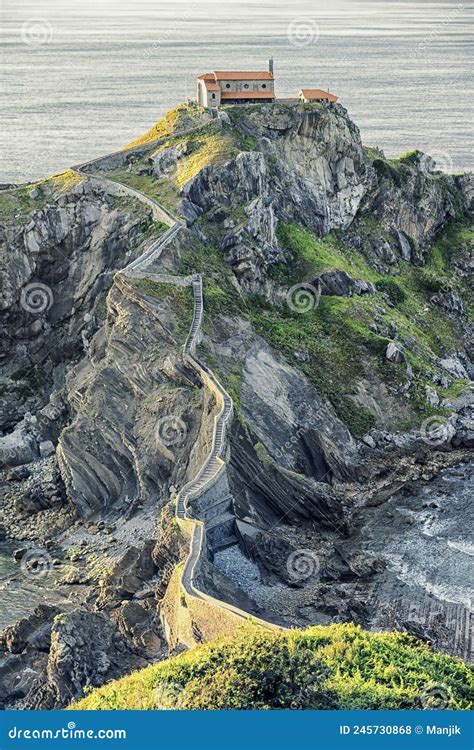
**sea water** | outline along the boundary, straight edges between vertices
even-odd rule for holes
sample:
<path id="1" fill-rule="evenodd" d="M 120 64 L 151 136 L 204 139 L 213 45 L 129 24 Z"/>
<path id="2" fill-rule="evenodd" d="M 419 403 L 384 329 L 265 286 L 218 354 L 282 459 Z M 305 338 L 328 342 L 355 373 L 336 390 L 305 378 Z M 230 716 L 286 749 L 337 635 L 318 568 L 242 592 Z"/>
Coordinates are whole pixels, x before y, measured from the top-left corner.
<path id="1" fill-rule="evenodd" d="M 470 136 L 472 125 L 472 94 L 470 90 L 469 45 L 473 2 L 342 0 L 248 0 L 237 3 L 232 0 L 133 0 L 61 0 L 2 0 L 1 49 L 3 76 L 0 107 L 1 157 L 0 181 L 23 181 L 44 176 L 121 147 L 145 131 L 170 108 L 194 94 L 196 74 L 216 69 L 266 69 L 269 56 L 275 59 L 276 90 L 281 97 L 295 96 L 301 87 L 330 87 L 361 129 L 364 143 L 381 146 L 390 157 L 416 147 L 431 153 L 446 172 L 472 168 Z"/>

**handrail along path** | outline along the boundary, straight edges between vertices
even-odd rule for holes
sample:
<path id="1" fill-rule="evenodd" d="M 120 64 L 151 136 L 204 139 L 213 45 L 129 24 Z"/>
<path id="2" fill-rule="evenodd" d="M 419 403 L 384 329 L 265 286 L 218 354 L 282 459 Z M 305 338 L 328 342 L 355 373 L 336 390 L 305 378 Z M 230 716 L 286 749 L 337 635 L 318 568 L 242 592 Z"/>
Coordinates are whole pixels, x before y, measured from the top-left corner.
<path id="1" fill-rule="evenodd" d="M 181 488 L 176 497 L 176 519 L 192 524 L 192 529 L 189 553 L 185 562 L 181 583 L 186 593 L 190 596 L 226 610 L 242 620 L 249 619 L 267 628 L 285 629 L 273 623 L 259 618 L 225 601 L 209 595 L 199 589 L 196 583 L 198 563 L 205 548 L 205 527 L 202 521 L 191 516 L 189 505 L 190 501 L 200 496 L 216 482 L 225 468 L 225 453 L 228 425 L 233 412 L 233 404 L 232 399 L 212 371 L 196 358 L 196 346 L 200 335 L 204 310 L 202 276 L 195 273 L 191 278 L 182 277 L 184 282 L 192 284 L 194 306 L 192 323 L 183 348 L 183 357 L 198 374 L 200 378 L 213 392 L 220 407 L 214 421 L 211 449 L 195 477 Z M 137 199 L 151 208 L 155 215 L 168 225 L 166 232 L 156 238 L 140 257 L 134 260 L 118 273 L 133 278 L 137 272 L 141 272 L 150 264 L 159 258 L 167 245 L 175 238 L 185 225 L 153 198 L 133 188 L 84 170 L 96 163 L 93 161 L 71 168 L 85 179 L 94 181 L 104 186 L 113 193 L 119 191 Z M 170 278 L 169 274 L 153 274 L 153 278 L 168 282 Z"/>

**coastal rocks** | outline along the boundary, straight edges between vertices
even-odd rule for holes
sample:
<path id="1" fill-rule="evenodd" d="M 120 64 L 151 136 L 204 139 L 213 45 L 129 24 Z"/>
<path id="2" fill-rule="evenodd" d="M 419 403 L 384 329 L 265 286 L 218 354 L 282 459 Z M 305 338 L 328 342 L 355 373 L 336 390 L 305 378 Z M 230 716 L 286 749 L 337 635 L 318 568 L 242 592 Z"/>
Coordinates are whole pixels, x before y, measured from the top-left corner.
<path id="1" fill-rule="evenodd" d="M 329 118 L 323 113 L 293 109 L 284 111 L 276 106 L 268 114 L 268 122 L 263 123 L 258 113 L 247 108 L 235 126 L 261 140 L 262 150 L 244 152 L 220 166 L 205 167 L 182 188 L 180 208 L 190 227 L 194 225 L 198 217 L 208 213 L 210 223 L 215 223 L 216 210 L 229 216 L 224 223 L 226 231 L 220 242 L 221 249 L 243 288 L 251 292 L 265 289 L 267 267 L 284 259 L 275 234 L 277 220 L 299 222 L 322 237 L 332 229 L 348 227 L 353 218 L 373 176 L 363 154 L 358 130 L 350 121 L 342 108 L 336 107 Z M 369 289 L 362 289 L 355 293 L 365 293 Z"/>
<path id="2" fill-rule="evenodd" d="M 402 259 L 408 262 L 411 260 L 412 253 L 412 249 L 409 241 L 405 235 L 397 228 L 399 227 L 394 226 L 393 230 L 398 242 Z"/>
<path id="3" fill-rule="evenodd" d="M 38 447 L 35 439 L 31 434 L 20 428 L 0 438 L 0 469 L 7 466 L 12 467 L 30 463 L 38 457 Z"/>
<path id="4" fill-rule="evenodd" d="M 176 161 L 186 154 L 188 149 L 186 141 L 176 145 L 176 147 L 168 147 L 154 153 L 148 160 L 151 166 L 151 170 L 153 179 L 158 179 L 169 174 L 172 169 L 176 166 Z"/>
<path id="5" fill-rule="evenodd" d="M 27 617 L 18 621 L 3 631 L 0 640 L 2 651 L 0 658 L 0 707 L 6 709 L 22 701 L 31 689 L 38 676 L 46 666 L 48 653 L 50 648 L 52 620 L 59 610 L 55 607 L 41 604 Z"/>
<path id="6" fill-rule="evenodd" d="M 248 518 L 265 527 L 284 517 L 287 523 L 297 523 L 304 519 L 315 519 L 324 527 L 330 528 L 336 524 L 344 526 L 342 497 L 326 484 L 290 471 L 271 459 L 258 443 L 253 443 L 236 424 L 231 433 L 231 455 L 229 471 L 230 484 L 234 500 L 234 507 L 237 517 L 244 519 Z M 288 505 L 288 497 L 292 497 L 291 506 Z"/>
<path id="7" fill-rule="evenodd" d="M 14 500 L 14 508 L 19 515 L 36 513 L 48 509 L 61 507 L 65 501 L 65 489 L 54 458 L 54 457 L 36 463 L 30 476 L 12 493 Z"/>
<path id="8" fill-rule="evenodd" d="M 67 614 L 58 615 L 55 619 L 51 631 L 51 645 L 48 656 L 47 666 L 31 688 L 23 703 L 23 708 L 47 710 L 63 708 L 74 700 L 83 696 L 85 687 L 95 687 L 117 678 L 133 670 L 146 666 L 146 661 L 130 645 L 112 623 L 104 614 L 75 610 Z"/>
<path id="9" fill-rule="evenodd" d="M 444 293 L 440 292 L 430 298 L 430 302 L 439 306 L 448 312 L 457 316 L 462 316 L 464 313 L 464 306 L 462 301 L 456 293 L 452 292 L 448 292 Z"/>
<path id="10" fill-rule="evenodd" d="M 139 592 L 150 579 L 155 575 L 156 569 L 152 554 L 156 541 L 150 540 L 140 549 L 130 546 L 120 560 L 111 567 L 106 578 L 102 584 L 97 602 L 97 607 L 102 608 L 112 606 L 123 600 L 130 599 Z"/>
<path id="11" fill-rule="evenodd" d="M 160 650 L 162 646 L 161 632 L 161 628 L 158 617 L 155 610 L 149 605 L 147 606 L 135 600 L 125 603 L 113 612 L 112 617 L 119 630 L 126 638 L 130 640 L 138 647 L 145 649 L 149 658 L 155 656 Z"/>
<path id="12" fill-rule="evenodd" d="M 277 105 L 265 113 L 249 107 L 243 110 L 238 125 L 242 130 L 260 139 L 265 139 L 265 153 L 275 161 L 274 171 L 278 182 L 285 186 L 291 186 L 289 193 L 293 195 L 294 207 L 290 209 L 289 202 L 284 199 L 280 201 L 280 209 L 293 211 L 293 217 L 323 235 L 334 228 L 347 228 L 355 215 L 362 199 L 373 179 L 373 174 L 364 157 L 358 128 L 348 117 L 345 109 L 338 104 L 326 109 L 305 110 Z M 317 213 L 305 210 L 313 203 L 319 206 Z"/>
<path id="13" fill-rule="evenodd" d="M 459 378 L 468 379 L 468 374 L 465 368 L 459 359 L 455 357 L 446 357 L 439 360 L 439 365 L 452 376 L 459 379 Z"/>
<path id="14" fill-rule="evenodd" d="M 8 653 L 15 654 L 20 654 L 28 648 L 31 648 L 47 652 L 50 646 L 51 623 L 53 618 L 58 612 L 57 608 L 42 604 L 38 606 L 30 616 L 17 622 L 3 631 L 2 638 L 2 646 Z"/>
<path id="15" fill-rule="evenodd" d="M 257 337 L 251 344 L 244 356 L 240 399 L 243 417 L 270 457 L 290 471 L 300 473 L 319 481 L 331 482 L 333 478 L 342 479 L 355 475 L 357 460 L 355 443 L 346 427 L 337 418 L 330 407 L 319 396 L 303 374 L 289 365 L 261 338 Z M 273 398 L 278 392 L 278 399 Z"/>
<path id="16" fill-rule="evenodd" d="M 420 152 L 414 152 L 397 160 L 374 159 L 373 166 L 377 174 L 377 181 L 364 198 L 360 209 L 364 215 L 371 214 L 388 235 L 394 236 L 399 256 L 405 261 L 424 263 L 424 251 L 430 247 L 439 231 L 447 221 L 457 214 L 452 196 L 457 194 L 460 199 L 465 201 L 464 210 L 468 210 L 467 192 L 459 191 L 456 177 L 443 175 L 443 180 L 438 179 L 430 170 L 424 170 L 422 166 L 428 158 Z"/>
<path id="17" fill-rule="evenodd" d="M 40 458 L 47 458 L 55 453 L 55 447 L 52 441 L 49 440 L 40 442 L 39 447 Z"/>

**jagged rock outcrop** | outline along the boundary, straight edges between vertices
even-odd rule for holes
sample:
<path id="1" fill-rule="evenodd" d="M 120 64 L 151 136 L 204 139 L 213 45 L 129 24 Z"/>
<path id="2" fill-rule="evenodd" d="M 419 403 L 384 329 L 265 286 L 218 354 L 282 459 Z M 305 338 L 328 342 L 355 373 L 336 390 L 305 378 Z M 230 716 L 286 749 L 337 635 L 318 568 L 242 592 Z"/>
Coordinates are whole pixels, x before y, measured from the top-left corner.
<path id="1" fill-rule="evenodd" d="M 30 616 L 20 620 L 3 631 L 0 640 L 3 656 L 0 662 L 0 707 L 4 709 L 23 699 L 31 689 L 34 682 L 45 668 L 51 643 L 51 633 L 53 617 L 59 613 L 58 608 L 46 605 L 39 605 Z"/>
<path id="2" fill-rule="evenodd" d="M 78 179 L 67 189 L 58 194 L 45 185 L 36 201 L 38 208 L 17 223 L 4 225 L 0 238 L 0 280 L 3 292 L 0 305 L 3 312 L 1 327 L 0 362 L 4 386 L 2 390 L 2 419 L 0 429 L 10 431 L 28 410 L 35 412 L 46 403 L 55 383 L 60 383 L 64 373 L 64 363 L 81 354 L 103 317 L 101 309 L 106 291 L 111 285 L 114 272 L 132 258 L 139 244 L 149 218 L 147 211 L 130 201 L 129 205 Z M 19 435 L 13 463 L 23 460 L 28 449 L 20 447 L 21 439 Z"/>
<path id="3" fill-rule="evenodd" d="M 348 297 L 352 294 L 371 294 L 375 293 L 375 287 L 369 282 L 362 280 L 355 280 L 346 272 L 342 270 L 326 271 L 321 274 L 312 281 L 312 284 L 318 286 L 321 295 Z"/>
<path id="4" fill-rule="evenodd" d="M 332 229 L 347 227 L 354 217 L 361 201 L 373 180 L 373 172 L 363 153 L 358 128 L 345 116 L 343 108 L 336 108 L 330 115 L 324 110 L 313 112 L 276 107 L 264 115 L 247 107 L 237 126 L 257 140 L 261 150 L 242 153 L 221 167 L 207 167 L 186 184 L 182 192 L 181 210 L 191 226 L 201 214 L 209 212 L 211 222 L 220 209 L 220 218 L 227 217 L 223 227 L 228 227 L 220 243 L 220 247 L 243 287 L 252 290 L 265 288 L 267 266 L 283 259 L 275 234 L 277 220 L 295 220 L 322 236 Z M 240 217 L 234 220 L 232 213 L 240 209 Z"/>
<path id="5" fill-rule="evenodd" d="M 249 439 L 237 424 L 231 436 L 232 446 L 230 469 L 231 486 L 233 490 L 234 505 L 237 516 L 247 520 L 251 519 L 258 524 L 266 526 L 276 522 L 296 523 L 304 519 L 316 519 L 324 527 L 344 527 L 344 510 L 341 496 L 327 484 L 289 470 L 269 457 L 258 443 L 254 444 L 255 437 Z"/>
<path id="6" fill-rule="evenodd" d="M 62 708 L 83 695 L 86 687 L 97 686 L 133 670 L 146 666 L 146 661 L 130 645 L 107 617 L 102 614 L 75 610 L 67 614 L 57 616 L 51 630 L 51 646 L 46 667 L 36 683 L 32 687 L 24 703 L 25 709 L 51 709 Z"/>
<path id="7" fill-rule="evenodd" d="M 137 293 L 128 282 L 118 279 L 108 299 L 109 319 L 93 341 L 86 358 L 68 376 L 66 390 L 75 417 L 61 435 L 58 450 L 59 463 L 72 502 L 86 515 L 105 509 L 130 511 L 138 497 L 144 503 L 153 496 L 155 502 L 164 497 L 169 483 L 181 456 L 187 455 L 195 441 L 200 423 L 199 403 L 189 400 L 197 384 L 193 372 L 183 364 L 178 346 L 170 331 L 160 320 L 151 300 L 148 306 L 139 304 Z"/>
<path id="8" fill-rule="evenodd" d="M 380 268 L 387 269 L 399 260 L 420 264 L 424 262 L 426 251 L 432 244 L 438 232 L 448 221 L 472 208 L 472 190 L 469 186 L 470 175 L 458 177 L 446 175 L 440 181 L 434 162 L 426 155 L 416 151 L 393 163 L 376 157 L 373 162 L 377 177 L 361 202 L 358 219 L 350 229 L 349 235 L 356 246 L 378 261 Z M 383 233 L 369 237 L 361 237 L 357 230 L 360 221 L 364 221 L 368 217 L 377 220 L 384 229 Z"/>

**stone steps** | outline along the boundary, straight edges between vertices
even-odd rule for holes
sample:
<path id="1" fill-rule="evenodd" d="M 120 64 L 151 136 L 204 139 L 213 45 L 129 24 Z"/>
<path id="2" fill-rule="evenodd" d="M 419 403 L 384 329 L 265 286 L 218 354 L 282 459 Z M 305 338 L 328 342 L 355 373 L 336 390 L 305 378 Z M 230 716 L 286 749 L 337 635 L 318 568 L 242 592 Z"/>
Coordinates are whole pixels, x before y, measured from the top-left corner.
<path id="1" fill-rule="evenodd" d="M 176 518 L 184 520 L 193 520 L 187 511 L 188 502 L 208 489 L 220 474 L 223 465 L 222 458 L 226 443 L 226 430 L 233 408 L 233 402 L 211 370 L 193 358 L 201 331 L 204 305 L 201 276 L 197 275 L 180 280 L 168 274 L 151 274 L 155 280 L 182 285 L 187 282 L 192 284 L 194 303 L 193 320 L 183 350 L 191 365 L 215 392 L 222 404 L 221 410 L 215 421 L 211 451 L 196 477 L 178 492 L 176 507 Z M 210 599 L 207 595 L 194 586 L 194 573 L 207 540 L 211 553 L 238 543 L 235 533 L 235 518 L 232 512 L 232 497 L 227 495 L 209 507 L 200 509 L 200 514 L 206 524 L 207 529 L 201 524 L 194 524 L 189 555 L 186 561 L 182 577 L 182 585 L 189 595 L 203 599 Z M 122 191 L 142 201 L 160 213 L 170 228 L 153 242 L 143 254 L 124 269 L 123 274 L 144 276 L 143 270 L 161 255 L 162 251 L 184 226 L 156 201 L 127 186 L 121 186 Z M 249 614 L 223 601 L 215 600 L 218 606 L 232 611 L 244 620 Z M 91 176 L 81 170 L 87 165 L 75 168 L 82 176 L 87 178 Z M 110 180 L 98 178 L 102 182 L 112 184 Z M 107 562 L 113 562 L 115 555 L 111 556 Z M 118 184 L 113 183 L 115 192 Z"/>

